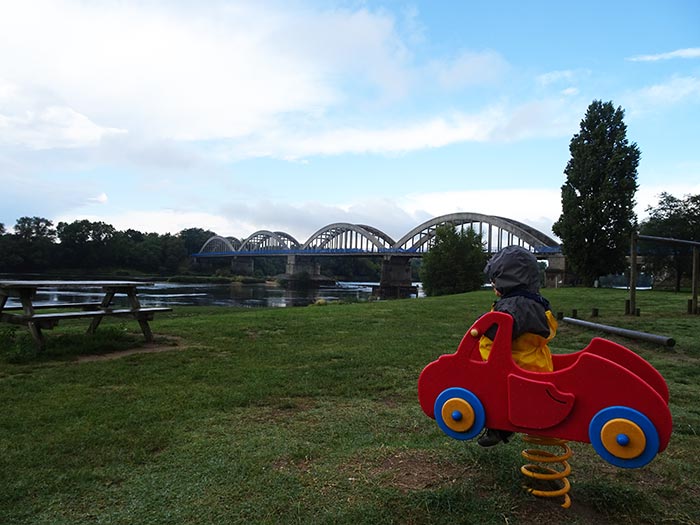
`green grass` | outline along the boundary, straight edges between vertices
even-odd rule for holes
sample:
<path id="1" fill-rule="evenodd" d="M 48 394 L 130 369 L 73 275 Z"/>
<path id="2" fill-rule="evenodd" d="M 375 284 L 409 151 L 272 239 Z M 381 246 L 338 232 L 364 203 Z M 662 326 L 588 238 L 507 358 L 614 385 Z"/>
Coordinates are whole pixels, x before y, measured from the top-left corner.
<path id="1" fill-rule="evenodd" d="M 601 310 L 598 322 L 675 337 L 677 345 L 671 349 L 605 335 L 634 349 L 656 366 L 669 382 L 675 430 L 668 449 L 643 469 L 627 470 L 608 466 L 587 444 L 573 443 L 572 506 L 564 511 L 556 502 L 533 497 L 522 490 L 520 440 L 488 450 L 448 438 L 419 410 L 415 384 L 422 368 L 441 354 L 454 352 L 470 323 L 490 306 L 493 296 L 488 292 L 427 299 L 283 309 L 178 308 L 171 314 L 157 316 L 152 325 L 158 342 L 173 349 L 167 352 L 131 354 L 117 359 L 82 361 L 79 357 L 143 346 L 134 322 L 105 320 L 95 338 L 83 335 L 84 323 L 70 321 L 47 333 L 47 350 L 37 355 L 23 329 L 0 329 L 0 524 L 245 523 L 698 523 L 700 427 L 700 317 L 685 314 L 687 294 L 639 292 L 640 317 L 624 316 L 625 291 L 582 289 L 544 290 L 555 310 L 589 320 L 592 307 Z M 581 349 L 597 333 L 562 323 L 552 350 L 565 353 Z"/>

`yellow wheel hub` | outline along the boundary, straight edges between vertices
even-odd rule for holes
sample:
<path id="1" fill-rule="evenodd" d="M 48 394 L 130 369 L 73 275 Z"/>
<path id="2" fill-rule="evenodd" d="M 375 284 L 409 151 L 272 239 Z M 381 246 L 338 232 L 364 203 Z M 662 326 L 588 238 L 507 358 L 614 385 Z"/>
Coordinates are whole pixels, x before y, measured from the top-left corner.
<path id="1" fill-rule="evenodd" d="M 643 453 L 646 446 L 646 437 L 642 429 L 635 423 L 627 419 L 619 418 L 609 420 L 602 428 L 600 436 L 602 444 L 609 453 L 619 458 L 626 459 L 632 459 L 638 457 Z"/>
<path id="2" fill-rule="evenodd" d="M 474 423 L 475 415 L 473 408 L 466 400 L 459 398 L 451 398 L 444 403 L 441 412 L 442 418 L 446 425 L 452 430 L 456 432 L 465 432 L 471 428 Z"/>

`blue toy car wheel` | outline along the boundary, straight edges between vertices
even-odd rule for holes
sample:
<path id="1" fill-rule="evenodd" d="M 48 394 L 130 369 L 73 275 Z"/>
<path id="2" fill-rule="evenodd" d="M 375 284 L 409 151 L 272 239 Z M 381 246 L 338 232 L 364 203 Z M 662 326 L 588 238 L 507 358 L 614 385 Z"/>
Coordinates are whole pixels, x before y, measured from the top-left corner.
<path id="1" fill-rule="evenodd" d="M 603 459 L 616 466 L 624 468 L 639 468 L 647 464 L 657 455 L 659 448 L 659 438 L 657 430 L 649 418 L 639 411 L 623 406 L 612 406 L 599 411 L 592 419 L 589 426 L 589 438 L 594 449 Z"/>
<path id="2" fill-rule="evenodd" d="M 445 390 L 437 397 L 434 407 L 435 419 L 440 429 L 450 437 L 460 440 L 468 440 L 474 438 L 483 429 L 485 422 L 485 412 L 482 404 L 476 395 L 463 388 L 453 387 Z"/>

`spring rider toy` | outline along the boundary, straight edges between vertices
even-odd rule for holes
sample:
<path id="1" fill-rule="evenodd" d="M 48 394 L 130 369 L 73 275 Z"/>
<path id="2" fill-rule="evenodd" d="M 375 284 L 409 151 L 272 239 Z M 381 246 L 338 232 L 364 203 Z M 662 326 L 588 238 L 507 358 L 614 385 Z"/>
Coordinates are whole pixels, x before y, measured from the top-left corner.
<path id="1" fill-rule="evenodd" d="M 472 440 L 486 427 L 525 434 L 523 440 L 537 444 L 560 447 L 564 453 L 556 454 L 541 450 L 526 449 L 521 454 L 528 460 L 547 464 L 560 463 L 563 470 L 529 464 L 520 469 L 529 478 L 560 481 L 563 486 L 555 491 L 528 489 L 534 495 L 547 497 L 564 496 L 563 508 L 570 505 L 568 476 L 570 467 L 567 461 L 572 453 L 566 441 L 590 442 L 597 454 L 611 464 L 623 468 L 641 468 L 668 446 L 672 428 L 672 419 L 668 405 L 669 393 L 665 380 L 648 362 L 624 346 L 596 337 L 582 350 L 569 354 L 553 354 L 553 372 L 533 372 L 520 368 L 511 358 L 512 317 L 501 312 L 488 312 L 478 319 L 466 333 L 454 354 L 443 355 L 423 369 L 418 380 L 418 397 L 423 413 L 434 419 L 445 434 L 457 440 Z M 479 338 L 494 323 L 498 328 L 488 360 L 482 360 L 479 350 Z"/>

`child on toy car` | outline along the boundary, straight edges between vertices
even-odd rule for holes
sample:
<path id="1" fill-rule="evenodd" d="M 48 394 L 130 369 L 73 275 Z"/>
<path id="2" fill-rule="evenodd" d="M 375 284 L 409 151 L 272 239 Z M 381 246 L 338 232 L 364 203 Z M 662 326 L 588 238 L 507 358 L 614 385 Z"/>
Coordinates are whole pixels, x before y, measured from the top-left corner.
<path id="1" fill-rule="evenodd" d="M 484 272 L 490 281 L 498 298 L 493 305 L 492 310 L 509 314 L 513 318 L 512 353 L 514 361 L 521 367 L 527 370 L 549 372 L 553 369 L 551 353 L 548 344 L 554 338 L 557 328 L 557 323 L 551 311 L 549 302 L 539 294 L 540 270 L 535 255 L 520 246 L 509 246 L 496 253 L 486 265 Z M 501 442 L 507 443 L 513 432 L 487 428 L 478 440 L 478 444 L 486 447 L 495 445 Z M 479 350 L 483 359 L 488 360 L 497 328 L 494 324 L 480 340 Z"/>

